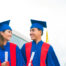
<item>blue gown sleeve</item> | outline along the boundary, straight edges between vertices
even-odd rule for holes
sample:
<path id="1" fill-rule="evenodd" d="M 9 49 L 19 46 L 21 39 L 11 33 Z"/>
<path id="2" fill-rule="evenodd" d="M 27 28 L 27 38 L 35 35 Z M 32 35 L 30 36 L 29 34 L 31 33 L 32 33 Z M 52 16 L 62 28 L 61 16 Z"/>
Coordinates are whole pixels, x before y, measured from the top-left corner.
<path id="1" fill-rule="evenodd" d="M 16 66 L 25 66 L 25 64 L 21 51 L 17 45 L 16 50 Z"/>
<path id="2" fill-rule="evenodd" d="M 21 49 L 21 52 L 25 61 L 25 64 L 27 62 L 26 57 L 25 48 L 25 44 L 24 44 Z"/>
<path id="3" fill-rule="evenodd" d="M 51 45 L 49 48 L 49 50 L 47 56 L 46 62 L 46 66 L 60 66 L 59 62 L 55 53 Z"/>

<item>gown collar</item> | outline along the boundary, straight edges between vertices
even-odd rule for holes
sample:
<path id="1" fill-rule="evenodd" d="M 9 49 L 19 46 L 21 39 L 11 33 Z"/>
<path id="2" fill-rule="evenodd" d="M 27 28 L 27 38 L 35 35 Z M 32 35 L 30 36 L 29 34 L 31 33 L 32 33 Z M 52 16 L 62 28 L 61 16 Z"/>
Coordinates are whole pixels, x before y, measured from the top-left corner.
<path id="1" fill-rule="evenodd" d="M 6 49 L 7 47 L 7 50 L 10 45 L 10 42 L 7 42 L 5 46 L 4 44 L 3 47 L 5 49 L 2 49 L 0 46 L 0 50 L 1 49 L 4 50 Z"/>
<path id="2" fill-rule="evenodd" d="M 33 39 L 32 43 L 36 45 L 38 45 L 43 44 L 43 41 L 41 40 L 36 44 L 36 43 Z"/>
<path id="3" fill-rule="evenodd" d="M 9 42 L 7 42 L 6 45 L 2 46 L 5 48 L 9 46 Z"/>

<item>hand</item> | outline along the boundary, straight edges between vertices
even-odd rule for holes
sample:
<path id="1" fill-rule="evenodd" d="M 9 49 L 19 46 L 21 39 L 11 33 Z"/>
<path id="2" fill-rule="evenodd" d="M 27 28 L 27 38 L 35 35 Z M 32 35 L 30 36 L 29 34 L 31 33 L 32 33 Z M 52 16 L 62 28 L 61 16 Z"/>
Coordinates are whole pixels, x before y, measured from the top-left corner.
<path id="1" fill-rule="evenodd" d="M 8 66 L 7 62 L 3 62 L 2 64 L 1 62 L 1 66 Z"/>

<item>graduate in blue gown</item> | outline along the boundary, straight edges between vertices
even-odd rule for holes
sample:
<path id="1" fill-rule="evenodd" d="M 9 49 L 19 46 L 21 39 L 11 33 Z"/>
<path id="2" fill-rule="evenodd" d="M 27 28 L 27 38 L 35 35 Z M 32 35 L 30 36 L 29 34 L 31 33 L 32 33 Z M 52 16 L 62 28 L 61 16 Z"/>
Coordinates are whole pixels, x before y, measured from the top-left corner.
<path id="1" fill-rule="evenodd" d="M 11 27 L 9 26 L 10 20 L 8 20 L 0 23 L 0 66 L 25 66 L 25 63 L 21 53 L 22 54 L 21 51 L 18 46 L 16 44 L 9 42 L 11 37 L 12 37 L 12 30 Z M 13 52 L 14 50 L 15 52 Z M 13 47 L 13 46 L 15 46 Z M 12 47 L 11 46 L 12 46 Z M 10 48 L 11 47 L 11 48 Z M 11 52 L 10 52 L 11 51 Z"/>
<path id="2" fill-rule="evenodd" d="M 57 57 L 53 49 L 53 47 L 52 46 L 48 44 L 49 48 L 48 48 L 48 52 L 47 52 L 46 58 L 44 63 L 45 63 L 45 65 L 44 64 L 43 65 L 41 65 L 42 62 L 41 62 L 41 57 L 42 57 L 42 60 L 43 60 L 43 58 L 45 57 L 41 56 L 41 52 L 43 49 L 41 49 L 43 44 L 43 43 L 46 43 L 41 40 L 41 37 L 43 35 L 43 31 L 44 29 L 43 29 L 43 26 L 44 28 L 47 28 L 46 23 L 45 21 L 31 20 L 31 23 L 32 23 L 31 27 L 30 27 L 30 36 L 33 41 L 31 42 L 25 43 L 21 49 L 26 65 L 26 66 L 60 66 L 59 61 L 58 61 Z M 31 45 L 31 47 L 29 47 L 28 45 Z M 45 48 L 45 51 L 46 51 L 46 48 Z M 28 57 L 30 57 L 30 59 Z M 27 60 L 28 58 L 29 60 Z M 31 63 L 30 63 L 31 60 Z M 27 48 L 29 48 L 27 49 Z M 32 48 L 30 49 L 30 48 Z M 29 56 L 29 55 L 31 55 Z M 33 57 L 31 58 L 31 57 Z M 32 44 L 32 45 L 31 44 Z M 30 51 L 29 51 L 30 50 Z M 30 53 L 29 52 L 30 52 Z M 29 54 L 28 53 L 29 53 Z"/>

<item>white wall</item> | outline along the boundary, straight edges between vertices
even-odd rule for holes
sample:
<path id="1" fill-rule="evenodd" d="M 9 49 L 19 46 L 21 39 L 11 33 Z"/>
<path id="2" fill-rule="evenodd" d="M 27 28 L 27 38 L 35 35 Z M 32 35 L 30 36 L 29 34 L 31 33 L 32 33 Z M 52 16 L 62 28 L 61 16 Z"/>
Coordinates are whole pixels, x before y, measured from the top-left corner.
<path id="1" fill-rule="evenodd" d="M 0 0 L 0 21 L 7 20 L 7 19 L 11 19 L 11 24 L 10 24 L 14 30 L 15 30 L 23 34 L 29 38 L 30 40 L 29 31 L 30 33 L 29 29 L 31 24 L 30 25 L 30 21 L 31 17 L 33 19 L 43 20 L 47 21 L 48 26 L 49 38 L 49 43 L 53 46 L 58 57 L 61 64 L 61 66 L 64 66 L 65 63 L 65 66 L 66 66 L 66 59 L 65 55 L 66 57 L 66 51 L 65 53 L 66 47 L 66 29 L 65 31 L 66 25 L 66 18 L 65 20 L 66 16 L 66 0 Z M 45 36 L 43 36 L 42 39 L 45 40 Z"/>

